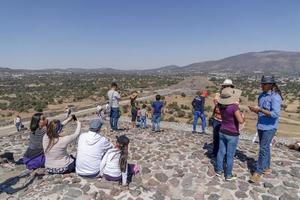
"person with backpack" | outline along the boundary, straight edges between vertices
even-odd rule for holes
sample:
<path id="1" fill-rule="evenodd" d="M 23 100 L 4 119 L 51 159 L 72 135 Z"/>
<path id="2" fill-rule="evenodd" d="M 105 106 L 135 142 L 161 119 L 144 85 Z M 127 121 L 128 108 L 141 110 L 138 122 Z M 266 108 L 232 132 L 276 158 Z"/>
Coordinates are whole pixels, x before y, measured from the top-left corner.
<path id="1" fill-rule="evenodd" d="M 101 162 L 100 167 L 100 174 L 102 178 L 104 178 L 109 181 L 117 181 L 121 182 L 123 186 L 128 185 L 128 179 L 129 181 L 131 176 L 139 172 L 139 167 L 136 165 L 132 165 L 128 164 L 127 160 L 128 158 L 128 146 L 130 141 L 128 137 L 126 135 L 116 136 L 116 143 L 114 148 L 108 150 L 104 156 Z"/>
<path id="2" fill-rule="evenodd" d="M 271 162 L 271 158 L 270 145 L 278 129 L 280 113 L 281 111 L 281 106 L 283 99 L 281 92 L 276 83 L 274 76 L 262 76 L 261 82 L 261 86 L 262 92 L 258 98 L 258 106 L 249 106 L 250 111 L 254 112 L 258 115 L 257 128 L 259 139 L 259 154 L 255 173 L 250 177 L 250 182 L 255 183 L 260 182 L 262 175 L 268 175 L 272 173 L 271 166 L 270 167 Z"/>
<path id="3" fill-rule="evenodd" d="M 156 132 L 160 132 L 160 125 L 161 115 L 163 111 L 163 105 L 164 107 L 162 100 L 161 102 L 161 97 L 160 95 L 156 95 L 155 99 L 156 99 L 152 104 L 152 131 Z"/>
<path id="4" fill-rule="evenodd" d="M 121 97 L 118 91 L 117 90 L 118 86 L 117 83 L 113 82 L 111 85 L 111 89 L 108 91 L 107 95 L 109 100 L 110 118 L 110 122 L 111 130 L 113 131 L 117 131 L 118 129 L 118 120 L 120 116 L 119 101 L 120 103 Z"/>
<path id="5" fill-rule="evenodd" d="M 68 154 L 67 149 L 68 145 L 75 141 L 75 139 L 80 135 L 81 124 L 75 116 L 76 115 L 72 115 L 72 117 L 70 117 L 65 121 L 63 123 L 59 120 L 52 120 L 49 124 L 47 130 L 47 134 L 43 138 L 43 147 L 45 155 L 45 165 L 46 171 L 50 174 L 61 174 L 70 173 L 75 171 L 75 158 L 71 155 Z M 75 132 L 72 134 L 63 136 L 62 134 L 63 130 L 63 126 L 72 120 L 76 122 L 77 126 Z"/>
<path id="6" fill-rule="evenodd" d="M 194 118 L 193 124 L 193 128 L 192 132 L 193 134 L 196 133 L 196 128 L 198 121 L 199 118 L 201 118 L 202 130 L 201 134 L 202 133 L 203 134 L 207 133 L 205 132 L 206 126 L 206 117 L 204 113 L 204 108 L 206 95 L 206 91 L 204 90 L 201 92 L 198 92 L 198 95 L 193 99 L 192 103 Z M 201 95 L 199 94 L 201 93 Z"/>
<path id="7" fill-rule="evenodd" d="M 213 101 L 215 107 L 214 108 L 212 116 L 213 137 L 213 154 L 212 152 L 213 157 L 217 157 L 218 152 L 219 148 L 219 133 L 221 126 L 222 119 L 221 116 L 220 110 L 218 106 L 220 98 L 220 94 L 224 88 L 230 87 L 231 88 L 235 88 L 231 79 L 225 79 L 223 83 L 221 84 L 221 88 L 220 93 L 216 93 L 214 98 Z"/>
<path id="8" fill-rule="evenodd" d="M 90 123 L 89 131 L 80 135 L 78 141 L 77 153 L 76 162 L 76 173 L 81 176 L 91 178 L 97 177 L 100 172 L 100 167 L 101 161 L 104 155 L 109 149 L 113 148 L 112 143 L 105 137 L 101 133 L 102 121 L 98 117 L 97 119 L 93 119 Z"/>
<path id="9" fill-rule="evenodd" d="M 220 177 L 224 171 L 225 180 L 228 181 L 236 180 L 236 175 L 232 173 L 235 153 L 238 145 L 239 137 L 240 133 L 239 132 L 239 124 L 243 124 L 245 120 L 241 112 L 237 103 L 241 95 L 242 91 L 228 87 L 222 90 L 218 106 L 220 110 L 222 120 L 219 135 L 219 148 L 217 156 L 215 169 L 217 177 Z M 223 168 L 225 154 L 226 156 L 226 166 L 225 171 Z"/>
<path id="10" fill-rule="evenodd" d="M 45 159 L 43 147 L 43 138 L 47 131 L 47 124 L 48 122 L 46 118 L 43 113 L 36 113 L 32 116 L 30 124 L 30 129 L 29 142 L 28 147 L 24 155 L 22 160 L 23 164 L 25 164 L 27 169 L 32 170 L 30 169 L 35 169 L 39 168 L 44 167 L 45 161 Z"/>

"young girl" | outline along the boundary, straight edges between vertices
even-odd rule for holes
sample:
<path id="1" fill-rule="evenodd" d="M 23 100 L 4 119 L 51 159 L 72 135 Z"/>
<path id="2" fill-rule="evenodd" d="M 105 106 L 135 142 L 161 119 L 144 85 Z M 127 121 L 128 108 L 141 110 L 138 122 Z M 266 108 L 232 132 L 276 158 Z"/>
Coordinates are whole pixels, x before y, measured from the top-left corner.
<path id="1" fill-rule="evenodd" d="M 140 127 L 144 129 L 147 128 L 147 122 L 146 124 L 147 118 L 147 107 L 144 103 L 142 106 L 142 108 L 140 112 L 141 119 L 141 123 Z"/>
<path id="2" fill-rule="evenodd" d="M 123 135 L 115 137 L 117 138 L 117 140 L 115 146 L 115 148 L 109 149 L 104 156 L 101 162 L 100 167 L 100 175 L 104 178 L 109 181 L 118 181 L 122 182 L 122 186 L 127 184 L 128 176 L 129 174 L 129 177 L 135 174 L 139 171 L 137 165 L 128 165 L 127 161 L 128 157 L 128 150 L 129 140 L 127 136 Z"/>
<path id="3" fill-rule="evenodd" d="M 74 115 L 66 121 L 62 123 L 58 120 L 52 120 L 48 126 L 47 135 L 44 136 L 43 141 L 43 146 L 45 154 L 46 161 L 45 162 L 45 166 L 47 171 L 52 174 L 60 174 L 69 173 L 75 171 L 75 159 L 67 153 L 67 149 L 68 145 L 74 141 L 78 137 L 80 133 L 81 124 Z M 61 136 L 62 129 L 65 124 L 73 119 L 77 123 L 77 127 L 75 133 L 71 135 Z"/>

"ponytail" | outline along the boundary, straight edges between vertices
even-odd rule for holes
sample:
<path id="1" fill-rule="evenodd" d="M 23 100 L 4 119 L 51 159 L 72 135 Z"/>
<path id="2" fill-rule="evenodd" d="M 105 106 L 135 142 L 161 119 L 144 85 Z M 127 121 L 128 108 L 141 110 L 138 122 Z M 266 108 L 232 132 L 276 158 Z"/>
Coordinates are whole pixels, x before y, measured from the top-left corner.
<path id="1" fill-rule="evenodd" d="M 283 95 L 282 97 L 282 93 L 277 84 L 273 84 L 273 91 L 279 94 L 282 100 L 284 100 Z"/>
<path id="2" fill-rule="evenodd" d="M 121 154 L 119 163 L 121 172 L 125 172 L 126 170 L 127 165 L 128 153 L 128 145 L 123 144 L 120 146 Z"/>

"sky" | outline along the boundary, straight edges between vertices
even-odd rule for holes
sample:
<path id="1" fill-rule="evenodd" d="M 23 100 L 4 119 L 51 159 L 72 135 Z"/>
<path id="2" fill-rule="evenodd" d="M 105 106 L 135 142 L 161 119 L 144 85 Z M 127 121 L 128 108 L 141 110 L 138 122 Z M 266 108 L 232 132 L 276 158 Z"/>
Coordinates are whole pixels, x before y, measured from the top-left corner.
<path id="1" fill-rule="evenodd" d="M 139 69 L 154 68 L 169 65 L 176 65 L 183 66 L 195 62 L 220 59 L 225 57 L 247 52 L 269 50 L 300 51 L 300 0 L 294 0 L 104 0 L 0 0 L 0 67 L 33 69 L 52 68 L 65 68 L 74 67 L 87 68 L 110 67 L 120 69 Z"/>

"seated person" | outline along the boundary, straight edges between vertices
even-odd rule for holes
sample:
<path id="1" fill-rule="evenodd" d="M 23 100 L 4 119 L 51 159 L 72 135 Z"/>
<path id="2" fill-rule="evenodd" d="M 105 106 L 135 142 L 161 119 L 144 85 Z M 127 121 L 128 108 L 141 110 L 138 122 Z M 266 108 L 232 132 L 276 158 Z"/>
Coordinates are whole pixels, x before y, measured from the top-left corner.
<path id="1" fill-rule="evenodd" d="M 128 151 L 129 140 L 126 135 L 122 135 L 118 137 L 114 148 L 108 150 L 104 156 L 101 162 L 100 169 L 100 175 L 104 178 L 109 181 L 118 181 L 122 182 L 122 185 L 128 185 L 128 179 L 129 181 L 131 176 L 139 172 L 139 167 L 136 165 L 127 165 Z"/>
<path id="2" fill-rule="evenodd" d="M 91 121 L 89 131 L 80 135 L 78 142 L 77 152 L 76 165 L 76 173 L 81 176 L 86 177 L 92 178 L 98 176 L 100 172 L 100 164 L 103 157 L 107 150 L 113 147 L 110 141 L 100 133 L 101 128 L 102 126 L 102 122 L 100 118 L 98 118 Z"/>
<path id="3" fill-rule="evenodd" d="M 29 144 L 27 149 L 23 157 L 22 163 L 23 162 L 26 166 L 26 168 L 30 170 L 39 168 L 44 167 L 45 161 L 43 146 L 43 136 L 46 134 L 47 130 L 47 120 L 43 114 L 44 113 L 35 113 L 32 117 L 30 125 L 30 131 Z"/>
<path id="4" fill-rule="evenodd" d="M 47 134 L 43 137 L 43 146 L 45 154 L 45 166 L 48 173 L 53 174 L 61 174 L 73 172 L 75 171 L 75 158 L 71 156 L 67 153 L 67 149 L 68 145 L 74 141 L 78 137 L 80 133 L 81 124 L 73 114 L 71 118 L 70 116 L 65 122 L 61 123 L 60 120 L 52 120 L 48 126 Z M 74 134 L 63 136 L 61 134 L 63 130 L 63 126 L 67 123 L 73 119 L 77 123 L 77 127 Z"/>

